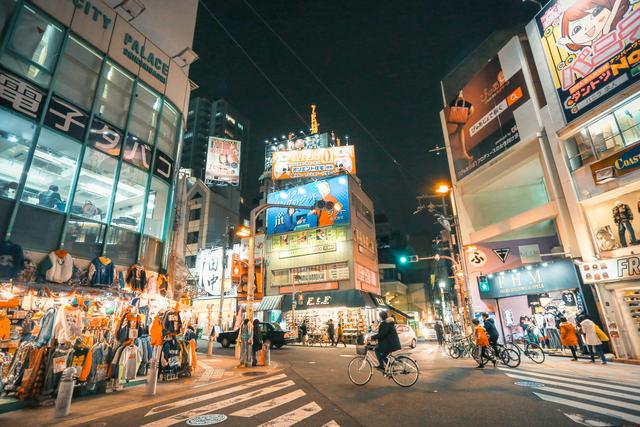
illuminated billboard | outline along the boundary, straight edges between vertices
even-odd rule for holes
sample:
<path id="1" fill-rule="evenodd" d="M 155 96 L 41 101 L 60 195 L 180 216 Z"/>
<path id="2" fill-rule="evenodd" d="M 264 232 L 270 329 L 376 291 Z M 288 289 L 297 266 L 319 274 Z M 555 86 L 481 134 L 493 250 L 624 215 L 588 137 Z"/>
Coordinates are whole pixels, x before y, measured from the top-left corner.
<path id="1" fill-rule="evenodd" d="M 277 258 L 282 259 L 328 252 L 332 252 L 337 250 L 337 242 L 347 241 L 347 230 L 345 226 L 333 226 L 320 228 L 303 230 L 295 232 L 273 236 L 271 240 L 271 250 L 273 254 L 277 254 Z"/>
<path id="2" fill-rule="evenodd" d="M 561 102 L 566 122 L 570 122 L 630 86 L 639 79 L 640 69 L 637 61 L 640 53 L 640 10 L 636 2 L 631 0 L 555 0 L 549 2 L 535 18 L 541 37 L 541 41 L 552 79 Z"/>
<path id="3" fill-rule="evenodd" d="M 317 209 L 272 208 L 267 211 L 267 235 L 292 232 L 300 230 L 348 223 L 350 219 L 349 210 L 348 176 L 338 176 L 280 191 L 270 193 L 267 199 L 268 203 L 273 203 L 297 206 L 310 206 L 325 205 L 325 209 Z"/>
<path id="4" fill-rule="evenodd" d="M 205 175 L 205 182 L 208 184 L 223 184 L 239 185 L 240 167 L 241 145 L 240 141 L 214 137 L 209 137 Z"/>
<path id="5" fill-rule="evenodd" d="M 274 152 L 272 155 L 272 180 L 282 180 L 296 178 L 303 178 L 321 176 L 329 176 L 344 172 L 355 175 L 356 170 L 354 146 L 341 146 L 336 147 Z"/>
<path id="6" fill-rule="evenodd" d="M 272 159 L 273 153 L 285 151 L 304 150 L 322 148 L 326 148 L 334 144 L 330 144 L 331 140 L 328 133 L 324 133 L 322 134 L 317 134 L 301 137 L 296 137 L 291 134 L 286 138 L 282 140 L 271 141 L 267 142 L 265 149 L 265 171 L 270 171 L 272 166 Z"/>

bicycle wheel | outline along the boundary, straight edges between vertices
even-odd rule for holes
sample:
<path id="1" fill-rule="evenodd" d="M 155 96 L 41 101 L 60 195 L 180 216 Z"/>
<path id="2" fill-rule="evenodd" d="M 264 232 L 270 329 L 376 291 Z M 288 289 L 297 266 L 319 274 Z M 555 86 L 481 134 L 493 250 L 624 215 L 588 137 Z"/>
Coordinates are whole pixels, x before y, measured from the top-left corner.
<path id="1" fill-rule="evenodd" d="M 408 356 L 398 356 L 393 362 L 389 369 L 393 380 L 397 384 L 403 387 L 409 387 L 416 383 L 419 377 L 419 368 L 416 362 Z"/>
<path id="2" fill-rule="evenodd" d="M 512 343 L 507 343 L 503 346 L 507 349 L 509 349 L 516 352 L 519 356 L 523 355 L 521 353 L 521 349 L 516 345 Z"/>
<path id="3" fill-rule="evenodd" d="M 358 356 L 351 360 L 348 366 L 348 374 L 351 381 L 355 384 L 360 386 L 364 385 L 369 382 L 372 376 L 373 372 L 373 368 L 370 362 L 366 356 Z"/>
<path id="4" fill-rule="evenodd" d="M 505 365 L 511 368 L 515 368 L 519 366 L 521 362 L 520 355 L 515 351 L 511 349 L 507 348 L 503 348 L 500 354 L 500 358 Z"/>
<path id="5" fill-rule="evenodd" d="M 449 354 L 453 359 L 457 359 L 461 357 L 462 353 L 462 351 L 459 346 L 454 346 L 449 349 Z"/>
<path id="6" fill-rule="evenodd" d="M 545 355 L 541 347 L 537 344 L 533 343 L 528 343 L 525 349 L 526 354 L 531 360 L 537 364 L 542 364 L 545 359 Z"/>

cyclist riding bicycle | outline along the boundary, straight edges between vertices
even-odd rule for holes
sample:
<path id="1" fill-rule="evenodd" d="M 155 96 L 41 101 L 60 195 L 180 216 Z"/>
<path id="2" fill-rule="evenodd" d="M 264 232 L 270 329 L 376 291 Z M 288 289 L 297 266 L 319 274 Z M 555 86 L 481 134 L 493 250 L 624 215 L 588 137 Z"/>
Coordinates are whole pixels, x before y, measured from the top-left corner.
<path id="1" fill-rule="evenodd" d="M 395 319 L 385 311 L 381 311 L 379 314 L 381 321 L 377 334 L 373 335 L 370 339 L 379 341 L 375 350 L 379 365 L 375 368 L 382 370 L 384 370 L 387 360 L 388 355 L 393 352 L 401 349 L 400 341 L 395 326 Z"/>

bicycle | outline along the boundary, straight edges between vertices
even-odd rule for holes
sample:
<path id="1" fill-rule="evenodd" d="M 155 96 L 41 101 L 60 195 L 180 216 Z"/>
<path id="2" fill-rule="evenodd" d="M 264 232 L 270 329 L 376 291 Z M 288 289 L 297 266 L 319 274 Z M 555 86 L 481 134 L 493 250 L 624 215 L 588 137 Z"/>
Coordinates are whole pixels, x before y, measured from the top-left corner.
<path id="1" fill-rule="evenodd" d="M 399 352 L 393 352 L 387 356 L 387 361 L 383 370 L 383 376 L 387 378 L 392 378 L 397 385 L 404 387 L 409 387 L 415 384 L 419 377 L 419 368 L 417 362 L 406 353 L 402 354 L 393 354 Z M 350 379 L 355 385 L 362 386 L 368 383 L 372 377 L 373 373 L 373 367 L 371 354 L 376 347 L 372 344 L 365 344 L 356 347 L 357 356 L 351 360 L 348 366 L 348 374 Z M 374 361 L 377 362 L 377 357 Z"/>
<path id="2" fill-rule="evenodd" d="M 525 341 L 524 348 L 521 348 L 515 340 L 513 334 L 509 335 L 510 341 L 505 343 L 505 347 L 516 351 L 519 355 L 523 354 L 537 364 L 542 364 L 545 360 L 545 355 L 540 345 L 536 343 L 532 342 L 525 338 L 524 341 Z"/>
<path id="3" fill-rule="evenodd" d="M 511 348 L 506 347 L 501 344 L 497 344 L 496 346 L 498 350 L 498 359 L 502 361 L 505 365 L 511 368 L 515 368 L 519 366 L 521 362 L 521 357 L 519 353 Z"/>

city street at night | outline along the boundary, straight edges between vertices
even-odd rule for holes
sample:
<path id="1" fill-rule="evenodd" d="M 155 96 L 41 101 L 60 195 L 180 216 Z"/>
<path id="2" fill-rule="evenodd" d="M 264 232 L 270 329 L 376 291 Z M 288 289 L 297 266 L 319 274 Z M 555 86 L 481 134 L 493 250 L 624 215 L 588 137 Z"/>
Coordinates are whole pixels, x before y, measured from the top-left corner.
<path id="1" fill-rule="evenodd" d="M 289 346 L 273 351 L 273 368 L 235 369 L 231 350 L 221 350 L 211 359 L 203 357 L 203 365 L 188 382 L 168 388 L 160 386 L 156 397 L 143 397 L 143 385 L 104 397 L 87 398 L 74 403 L 71 416 L 63 421 L 53 421 L 53 409 L 28 409 L 11 414 L 0 415 L 0 424 L 9 422 L 11 417 L 24 416 L 24 426 L 52 425 L 61 426 L 184 426 L 188 420 L 212 414 L 222 414 L 228 417 L 223 425 L 238 426 L 277 426 L 298 423 L 307 426 L 373 426 L 395 424 L 399 418 L 404 425 L 437 426 L 463 425 L 471 418 L 477 426 L 507 425 L 512 426 L 573 426 L 577 425 L 606 426 L 636 426 L 640 419 L 639 367 L 625 364 L 591 365 L 586 359 L 573 363 L 567 358 L 549 358 L 541 366 L 527 361 L 515 369 L 500 366 L 478 370 L 470 359 L 452 360 L 436 344 L 424 342 L 411 352 L 420 365 L 420 380 L 412 388 L 401 388 L 376 372 L 373 379 L 363 387 L 354 386 L 347 377 L 347 364 L 354 356 L 354 348 L 329 348 Z"/>

